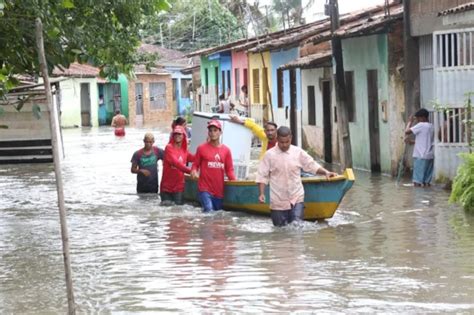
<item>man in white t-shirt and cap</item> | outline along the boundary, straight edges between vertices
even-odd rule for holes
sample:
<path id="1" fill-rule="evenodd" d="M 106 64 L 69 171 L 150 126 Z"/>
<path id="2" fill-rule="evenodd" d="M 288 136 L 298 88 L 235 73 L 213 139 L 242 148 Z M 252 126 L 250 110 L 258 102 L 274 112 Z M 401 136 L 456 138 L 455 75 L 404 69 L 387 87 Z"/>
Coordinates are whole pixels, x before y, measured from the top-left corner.
<path id="1" fill-rule="evenodd" d="M 415 115 L 410 117 L 405 132 L 406 135 L 413 134 L 415 135 L 415 144 L 413 154 L 413 182 L 414 186 L 430 186 L 433 174 L 434 162 L 434 127 L 429 121 L 429 113 L 426 109 L 422 108 L 415 113 Z M 416 117 L 417 124 L 413 125 Z"/>

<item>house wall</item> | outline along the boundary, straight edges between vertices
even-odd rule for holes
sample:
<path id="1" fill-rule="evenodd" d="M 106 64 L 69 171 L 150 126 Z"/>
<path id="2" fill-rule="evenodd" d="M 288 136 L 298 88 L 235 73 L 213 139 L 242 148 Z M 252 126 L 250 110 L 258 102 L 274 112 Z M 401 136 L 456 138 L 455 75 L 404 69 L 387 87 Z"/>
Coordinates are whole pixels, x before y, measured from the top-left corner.
<path id="1" fill-rule="evenodd" d="M 332 153 L 333 161 L 338 161 L 339 159 L 337 124 L 334 120 L 334 111 L 336 104 L 335 90 L 333 86 L 333 81 L 332 70 L 329 66 L 325 68 L 321 68 L 305 69 L 301 70 L 302 102 L 302 138 L 303 148 L 309 149 L 322 159 L 324 159 L 324 137 L 325 139 L 323 120 L 324 116 L 323 107 L 323 87 L 322 82 L 328 79 L 331 83 L 331 112 L 332 134 Z M 308 120 L 309 113 L 308 106 L 308 86 L 315 86 L 315 101 L 316 125 L 308 125 L 309 121 Z"/>
<path id="2" fill-rule="evenodd" d="M 378 84 L 379 118 L 378 119 L 380 138 L 380 149 L 381 171 L 384 173 L 391 173 L 392 169 L 390 143 L 390 127 L 388 121 L 382 120 L 382 105 L 390 108 L 389 99 L 388 52 L 388 45 L 387 34 L 373 35 L 372 36 L 343 39 L 342 44 L 344 64 L 345 71 L 354 71 L 354 84 L 356 120 L 349 123 L 353 163 L 354 167 L 367 170 L 371 170 L 369 139 L 367 77 L 367 70 L 377 70 Z"/>
<path id="3" fill-rule="evenodd" d="M 238 99 L 238 95 L 240 94 L 240 90 L 241 86 L 248 82 L 248 77 L 244 79 L 244 69 L 248 69 L 248 61 L 246 52 L 242 51 L 236 52 L 233 51 L 231 54 L 232 64 L 232 95 L 234 99 Z M 236 79 L 235 74 L 236 70 L 239 74 L 239 86 L 236 86 Z M 248 75 L 248 70 L 247 73 Z"/>
<path id="4" fill-rule="evenodd" d="M 89 87 L 91 110 L 91 125 L 95 127 L 99 125 L 98 122 L 98 87 L 96 78 L 71 78 L 60 82 L 61 98 L 60 106 L 61 118 L 61 127 L 81 127 L 81 83 L 89 83 Z"/>
<path id="5" fill-rule="evenodd" d="M 410 0 L 410 16 L 411 36 L 420 36 L 430 34 L 437 30 L 445 30 L 454 28 L 456 26 L 447 26 L 443 25 L 443 17 L 439 17 L 437 16 L 439 12 L 466 3 L 472 2 L 472 0 L 435 0 L 437 1 L 429 0 Z"/>
<path id="6" fill-rule="evenodd" d="M 267 76 L 268 88 L 271 91 L 272 74 L 270 69 L 271 65 L 270 56 L 270 52 L 255 53 L 248 53 L 248 74 L 249 78 L 248 85 L 248 91 L 251 108 L 255 104 L 264 104 L 263 117 L 264 119 L 276 121 L 276 115 L 272 118 L 272 112 L 269 108 L 268 104 L 267 95 L 264 88 L 262 88 L 263 76 L 263 69 L 265 65 L 267 72 Z M 259 70 L 259 80 L 258 84 L 260 85 L 258 96 L 254 93 L 254 86 L 255 84 L 253 76 L 253 71 L 257 69 Z"/>
<path id="7" fill-rule="evenodd" d="M 230 52 L 224 52 L 219 54 L 219 76 L 218 80 L 219 84 L 219 94 L 225 93 L 227 97 L 228 88 L 232 89 L 232 61 Z M 227 73 L 230 72 L 230 76 L 231 80 L 229 83 Z M 222 79 L 223 73 L 224 73 L 225 80 Z"/>
<path id="8" fill-rule="evenodd" d="M 117 80 L 110 80 L 110 83 L 116 83 L 120 84 L 120 107 L 121 113 L 127 117 L 129 117 L 129 113 L 128 92 L 128 81 L 127 77 L 123 74 L 119 74 Z"/>
<path id="9" fill-rule="evenodd" d="M 165 67 L 171 74 L 172 79 L 176 79 L 176 91 L 172 91 L 172 95 L 175 94 L 175 100 L 173 103 L 175 107 L 175 111 L 180 115 L 184 114 L 185 111 L 188 106 L 191 106 L 191 97 L 181 97 L 182 91 L 181 84 L 182 86 L 182 80 L 187 79 L 192 80 L 192 74 L 183 74 L 180 70 L 182 69 L 178 68 Z"/>
<path id="10" fill-rule="evenodd" d="M 136 122 L 136 114 L 135 91 L 135 83 L 143 83 L 143 126 L 166 126 L 170 125 L 176 114 L 176 110 L 172 105 L 172 79 L 170 74 L 137 74 L 135 80 L 130 80 L 128 84 L 129 94 L 128 92 L 129 102 L 129 115 L 130 117 L 129 122 L 131 126 L 135 126 Z M 155 82 L 164 82 L 166 85 L 166 109 L 150 109 L 150 91 L 149 84 Z"/>
<path id="11" fill-rule="evenodd" d="M 217 99 L 216 86 L 218 86 L 218 79 L 215 75 L 215 67 L 219 68 L 219 60 L 209 60 L 207 56 L 201 56 L 201 64 L 200 68 L 201 80 L 201 106 L 204 108 L 217 105 Z M 206 68 L 208 71 L 208 82 L 206 87 L 205 72 Z M 220 68 L 218 72 L 220 73 Z"/>

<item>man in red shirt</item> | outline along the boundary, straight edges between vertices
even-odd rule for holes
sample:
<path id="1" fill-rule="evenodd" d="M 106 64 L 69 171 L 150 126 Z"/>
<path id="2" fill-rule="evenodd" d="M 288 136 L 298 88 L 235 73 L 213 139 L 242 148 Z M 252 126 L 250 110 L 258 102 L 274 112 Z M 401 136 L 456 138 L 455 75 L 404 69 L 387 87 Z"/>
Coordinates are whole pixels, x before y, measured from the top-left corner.
<path id="1" fill-rule="evenodd" d="M 222 133 L 222 128 L 221 123 L 217 120 L 210 120 L 208 123 L 208 142 L 202 144 L 197 148 L 194 162 L 192 166 L 191 177 L 198 178 L 198 187 L 199 199 L 203 208 L 203 212 L 213 211 L 222 209 L 224 194 L 224 175 L 227 175 L 229 180 L 235 180 L 231 150 L 225 145 L 220 143 L 220 137 Z M 198 176 L 198 169 L 200 173 Z"/>
<path id="2" fill-rule="evenodd" d="M 190 173 L 191 169 L 185 165 L 194 161 L 194 157 L 187 149 L 187 139 L 186 130 L 181 126 L 176 126 L 173 130 L 171 138 L 168 145 L 165 148 L 165 153 L 163 163 L 163 174 L 161 182 L 160 196 L 162 203 L 173 202 L 178 205 L 183 205 L 184 181 L 184 173 Z"/>

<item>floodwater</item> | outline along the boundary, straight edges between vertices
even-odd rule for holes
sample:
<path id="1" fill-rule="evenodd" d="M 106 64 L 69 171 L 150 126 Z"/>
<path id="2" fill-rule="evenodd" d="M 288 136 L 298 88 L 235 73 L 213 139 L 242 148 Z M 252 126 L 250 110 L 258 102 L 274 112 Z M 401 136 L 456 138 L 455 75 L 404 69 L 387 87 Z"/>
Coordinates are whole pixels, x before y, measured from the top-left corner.
<path id="1" fill-rule="evenodd" d="M 333 218 L 323 222 L 309 222 L 284 228 L 274 228 L 269 217 L 222 211 L 207 216 L 191 205 L 160 207 L 158 196 L 138 196 L 135 192 L 135 178 L 130 172 L 130 161 L 133 151 L 141 147 L 144 130 L 128 129 L 125 139 L 114 138 L 111 128 L 86 130 L 65 130 L 63 172 L 68 219 L 75 298 L 79 313 L 262 313 L 416 313 L 463 314 L 474 313 L 474 216 L 466 214 L 459 206 L 447 204 L 448 193 L 439 186 L 425 189 L 398 185 L 390 178 L 356 171 L 356 181 Z M 67 306 L 56 191 L 52 165 L 0 165 L 0 314 L 64 314 Z M 169 136 L 166 132 L 154 130 L 158 145 L 163 146 Z"/>

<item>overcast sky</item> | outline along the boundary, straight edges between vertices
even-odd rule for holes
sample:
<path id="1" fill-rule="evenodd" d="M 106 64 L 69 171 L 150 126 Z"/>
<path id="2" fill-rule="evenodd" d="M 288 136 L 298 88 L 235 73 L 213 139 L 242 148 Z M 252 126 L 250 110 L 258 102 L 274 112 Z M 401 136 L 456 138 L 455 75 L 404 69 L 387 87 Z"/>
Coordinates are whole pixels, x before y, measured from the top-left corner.
<path id="1" fill-rule="evenodd" d="M 348 13 L 362 9 L 368 7 L 381 4 L 384 4 L 385 0 L 339 0 L 338 2 L 339 6 L 340 14 Z M 306 22 L 308 23 L 313 21 L 321 17 L 324 12 L 324 5 L 326 2 L 326 0 L 315 0 L 313 6 L 308 10 L 305 13 Z M 308 0 L 302 0 L 304 6 L 308 2 Z M 265 0 L 268 1 L 271 3 L 271 0 Z"/>

